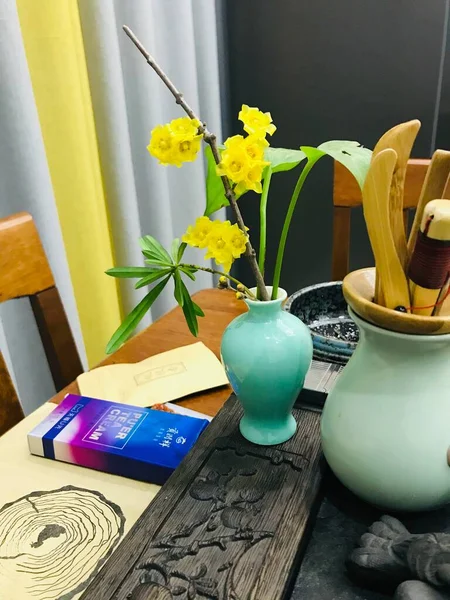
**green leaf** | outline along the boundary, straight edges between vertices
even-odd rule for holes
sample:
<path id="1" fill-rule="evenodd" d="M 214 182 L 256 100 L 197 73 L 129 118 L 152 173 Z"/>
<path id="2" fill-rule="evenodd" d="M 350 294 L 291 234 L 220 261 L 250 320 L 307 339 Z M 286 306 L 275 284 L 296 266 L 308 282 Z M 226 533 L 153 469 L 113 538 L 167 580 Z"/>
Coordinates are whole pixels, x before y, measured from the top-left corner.
<path id="1" fill-rule="evenodd" d="M 180 274 L 178 269 L 177 268 L 174 272 L 174 296 L 178 304 L 182 307 L 184 303 L 184 298 L 182 286 L 181 287 L 182 282 Z"/>
<path id="2" fill-rule="evenodd" d="M 156 299 L 163 290 L 170 277 L 167 277 L 153 288 L 129 314 L 113 335 L 107 345 L 106 352 L 110 354 L 119 348 L 131 335 L 148 310 L 149 310 Z"/>
<path id="3" fill-rule="evenodd" d="M 151 273 L 149 269 L 149 274 L 136 283 L 135 289 L 139 289 L 152 283 L 156 281 L 162 277 L 171 273 L 171 269 L 155 269 Z"/>
<path id="4" fill-rule="evenodd" d="M 193 307 L 196 315 L 200 317 L 204 317 L 205 315 L 205 314 L 199 305 L 192 301 Z"/>
<path id="5" fill-rule="evenodd" d="M 362 189 L 370 164 L 372 151 L 363 147 L 356 141 L 338 140 L 334 140 L 320 144 L 317 148 L 305 147 L 300 147 L 310 159 L 318 153 L 322 156 L 328 155 L 342 164 L 353 174 L 361 189 Z"/>
<path id="6" fill-rule="evenodd" d="M 184 266 L 180 266 L 179 269 L 191 279 L 194 281 L 196 280 L 195 276 L 194 275 L 198 270 L 196 269 Z"/>
<path id="7" fill-rule="evenodd" d="M 167 261 L 163 261 L 153 258 L 148 258 L 143 261 L 151 266 L 155 266 L 153 267 L 158 268 L 165 267 L 163 268 L 174 267 L 173 263 L 168 263 Z M 150 254 L 146 252 L 148 251 L 143 251 L 141 252 L 145 255 L 143 256 L 147 256 Z"/>
<path id="8" fill-rule="evenodd" d="M 179 247 L 177 257 L 177 259 L 176 259 L 178 263 L 180 262 L 183 256 L 187 246 L 188 245 L 184 242 L 182 242 Z"/>
<path id="9" fill-rule="evenodd" d="M 140 278 L 147 274 L 151 272 L 148 267 L 115 267 L 105 271 L 106 274 L 117 278 Z"/>
<path id="10" fill-rule="evenodd" d="M 275 148 L 267 147 L 264 153 L 264 158 L 271 163 L 272 173 L 275 173 L 290 170 L 294 168 L 302 161 L 306 158 L 305 153 L 300 150 L 296 150 L 281 148 Z"/>
<path id="11" fill-rule="evenodd" d="M 179 238 L 175 238 L 172 242 L 171 249 L 171 255 L 174 261 L 176 262 L 179 248 L 181 242 Z"/>
<path id="12" fill-rule="evenodd" d="M 209 216 L 221 208 L 230 205 L 226 197 L 222 180 L 216 171 L 216 163 L 210 147 L 206 145 L 205 149 L 205 153 L 207 164 L 206 189 L 206 203 L 205 216 Z"/>
<path id="13" fill-rule="evenodd" d="M 190 296 L 189 292 L 184 283 L 180 278 L 180 285 L 183 297 L 183 303 L 182 308 L 188 327 L 192 334 L 196 337 L 198 334 L 198 325 L 197 316 L 194 308 L 194 304 Z"/>
<path id="14" fill-rule="evenodd" d="M 173 260 L 169 254 L 165 249 L 156 239 L 149 235 L 147 235 L 141 238 L 140 238 L 139 242 L 143 251 L 144 255 L 165 262 L 169 264 L 173 264 Z"/>

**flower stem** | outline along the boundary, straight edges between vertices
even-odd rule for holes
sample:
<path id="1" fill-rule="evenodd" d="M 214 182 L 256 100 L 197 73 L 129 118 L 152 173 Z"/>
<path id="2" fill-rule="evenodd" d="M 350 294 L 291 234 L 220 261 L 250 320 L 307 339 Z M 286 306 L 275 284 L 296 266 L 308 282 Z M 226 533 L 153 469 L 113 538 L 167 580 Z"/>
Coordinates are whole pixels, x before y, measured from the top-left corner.
<path id="1" fill-rule="evenodd" d="M 267 205 L 268 195 L 272 173 L 271 166 L 268 166 L 263 186 L 260 203 L 260 235 L 259 258 L 259 268 L 263 277 L 264 277 L 265 267 L 266 247 L 267 229 Z"/>
<path id="2" fill-rule="evenodd" d="M 298 179 L 293 192 L 286 215 L 281 236 L 277 255 L 273 281 L 272 299 L 276 299 L 278 295 L 278 291 L 280 280 L 286 242 L 289 230 L 296 204 L 304 183 L 309 173 L 314 165 L 320 157 L 319 155 L 318 157 L 308 160 L 301 173 Z"/>
<path id="3" fill-rule="evenodd" d="M 185 267 L 202 271 L 214 274 L 225 277 L 230 281 L 231 281 L 237 285 L 241 285 L 244 289 L 246 295 L 248 295 L 251 299 L 256 300 L 256 297 L 250 289 L 237 279 L 227 273 L 216 270 L 212 268 L 191 264 L 180 264 L 179 266 Z"/>
<path id="4" fill-rule="evenodd" d="M 216 164 L 220 164 L 220 156 L 217 145 L 216 136 L 208 130 L 206 124 L 199 119 L 192 108 L 184 99 L 183 95 L 176 87 L 159 65 L 134 34 L 127 25 L 122 28 L 144 57 L 149 65 L 157 74 L 175 98 L 175 100 L 191 119 L 197 119 L 201 124 L 197 132 L 203 135 L 204 141 L 210 145 Z M 262 300 L 270 300 L 269 295 L 266 288 L 263 277 L 259 268 L 255 250 L 253 248 L 249 238 L 247 238 L 247 242 L 245 255 L 247 258 L 255 279 L 258 292 Z M 230 182 L 226 176 L 221 177 L 225 191 L 225 195 L 235 215 L 237 224 L 243 232 L 247 231 Z"/>

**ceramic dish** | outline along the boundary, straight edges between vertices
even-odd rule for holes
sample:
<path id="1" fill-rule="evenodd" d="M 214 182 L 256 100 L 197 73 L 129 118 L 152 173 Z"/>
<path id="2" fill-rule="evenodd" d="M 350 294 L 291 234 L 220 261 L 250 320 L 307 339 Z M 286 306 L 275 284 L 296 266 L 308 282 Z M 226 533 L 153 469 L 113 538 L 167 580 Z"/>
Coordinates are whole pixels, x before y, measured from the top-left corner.
<path id="1" fill-rule="evenodd" d="M 342 282 L 326 282 L 304 288 L 294 293 L 287 301 L 285 307 L 288 311 L 300 318 L 311 330 L 315 355 L 324 360 L 327 354 L 329 360 L 336 359 L 346 362 L 356 347 L 359 337 L 358 328 L 348 315 L 347 306 L 342 290 Z"/>

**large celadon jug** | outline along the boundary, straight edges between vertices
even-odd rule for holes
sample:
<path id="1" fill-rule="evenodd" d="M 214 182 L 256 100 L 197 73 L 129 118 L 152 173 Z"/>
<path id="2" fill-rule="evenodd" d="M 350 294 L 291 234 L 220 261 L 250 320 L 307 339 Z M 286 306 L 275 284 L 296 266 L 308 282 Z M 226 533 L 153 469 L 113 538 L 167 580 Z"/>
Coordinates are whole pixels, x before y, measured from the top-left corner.
<path id="1" fill-rule="evenodd" d="M 450 334 L 434 335 L 411 335 L 385 329 L 361 319 L 349 308 L 350 314 L 360 329 L 360 342 L 327 399 L 322 416 L 321 429 L 323 450 L 328 464 L 342 483 L 361 498 L 384 509 L 413 511 L 433 509 L 450 502 L 450 470 L 447 455 L 450 444 Z"/>

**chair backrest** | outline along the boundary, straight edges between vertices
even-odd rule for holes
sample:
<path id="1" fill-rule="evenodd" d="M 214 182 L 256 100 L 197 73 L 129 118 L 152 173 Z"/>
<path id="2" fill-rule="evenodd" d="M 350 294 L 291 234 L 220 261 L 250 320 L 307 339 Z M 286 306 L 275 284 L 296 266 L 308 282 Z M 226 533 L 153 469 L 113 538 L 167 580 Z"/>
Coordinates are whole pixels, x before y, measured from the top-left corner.
<path id="1" fill-rule="evenodd" d="M 56 288 L 51 270 L 32 217 L 27 213 L 20 213 L 0 220 L 0 303 L 23 297 L 29 297 L 55 386 L 58 391 L 74 380 L 82 371 L 82 366 L 59 294 Z M 0 352 L 0 434 L 5 432 L 23 417 L 23 412 Z"/>
<path id="2" fill-rule="evenodd" d="M 350 238 L 351 209 L 362 204 L 362 197 L 360 188 L 352 174 L 340 163 L 335 160 L 334 167 L 333 198 L 333 240 L 332 263 L 332 279 L 336 281 L 342 280 L 347 274 L 349 270 Z M 408 163 L 404 191 L 404 205 L 405 227 L 407 227 L 409 209 L 416 207 L 429 164 L 431 159 L 410 159 Z"/>

